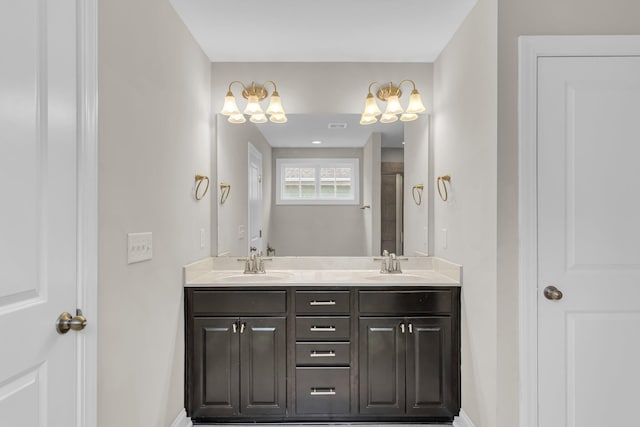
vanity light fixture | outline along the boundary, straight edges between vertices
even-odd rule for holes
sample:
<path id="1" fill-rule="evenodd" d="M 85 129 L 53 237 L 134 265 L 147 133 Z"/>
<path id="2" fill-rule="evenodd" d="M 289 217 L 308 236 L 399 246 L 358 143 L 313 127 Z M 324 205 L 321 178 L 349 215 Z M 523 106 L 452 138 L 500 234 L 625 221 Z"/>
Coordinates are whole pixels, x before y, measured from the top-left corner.
<path id="1" fill-rule="evenodd" d="M 418 119 L 418 113 L 425 111 L 420 95 L 416 88 L 415 84 L 412 80 L 404 79 L 397 86 L 390 82 L 382 86 L 376 82 L 372 82 L 369 86 L 368 94 L 366 98 L 364 110 L 361 117 L 360 124 L 365 125 L 376 123 L 379 115 L 383 114 L 379 119 L 381 123 L 392 123 L 398 120 L 405 121 L 412 121 Z M 402 94 L 400 87 L 405 83 L 410 83 L 413 88 L 409 98 L 409 103 L 405 111 L 399 101 Z M 386 103 L 386 108 L 384 113 L 381 111 L 374 96 L 371 91 L 374 85 L 378 85 L 379 88 L 376 94 L 377 98 Z"/>
<path id="2" fill-rule="evenodd" d="M 229 85 L 228 91 L 225 97 L 224 105 L 222 109 L 221 114 L 228 116 L 228 122 L 237 124 L 246 122 L 245 114 L 250 116 L 249 120 L 254 123 L 266 123 L 268 120 L 274 123 L 286 123 L 287 119 L 275 82 L 268 81 L 261 85 L 253 82 L 248 87 L 239 81 L 232 81 Z M 235 97 L 232 92 L 231 87 L 236 83 L 241 85 L 243 89 L 242 96 L 248 101 L 243 113 L 238 108 Z M 270 96 L 270 100 L 266 113 L 263 111 L 260 102 Z M 268 82 L 274 87 L 271 96 L 265 87 Z"/>

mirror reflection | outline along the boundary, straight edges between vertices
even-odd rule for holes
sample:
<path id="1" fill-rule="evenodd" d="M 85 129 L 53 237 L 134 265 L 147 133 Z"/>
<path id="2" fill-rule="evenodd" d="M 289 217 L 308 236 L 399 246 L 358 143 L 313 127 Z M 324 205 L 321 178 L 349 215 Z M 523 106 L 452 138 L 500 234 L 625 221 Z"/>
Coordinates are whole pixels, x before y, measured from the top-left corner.
<path id="1" fill-rule="evenodd" d="M 384 250 L 407 255 L 426 255 L 428 238 L 427 213 L 428 118 L 423 116 L 412 122 L 399 122 L 364 126 L 359 124 L 360 114 L 323 115 L 313 114 L 289 114 L 287 124 L 262 123 L 231 124 L 221 114 L 217 118 L 217 170 L 218 256 L 245 256 L 253 251 L 270 256 L 377 256 Z"/>

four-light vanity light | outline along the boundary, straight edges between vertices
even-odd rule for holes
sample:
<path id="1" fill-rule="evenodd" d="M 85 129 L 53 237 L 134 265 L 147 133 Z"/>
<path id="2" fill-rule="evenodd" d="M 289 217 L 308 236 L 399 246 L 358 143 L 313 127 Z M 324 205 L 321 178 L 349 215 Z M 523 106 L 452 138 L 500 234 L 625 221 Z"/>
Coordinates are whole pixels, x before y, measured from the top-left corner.
<path id="1" fill-rule="evenodd" d="M 269 115 L 269 120 L 274 123 L 287 123 L 287 118 L 280 99 L 275 82 L 269 80 L 262 85 L 252 82 L 250 86 L 245 86 L 241 81 L 232 81 L 229 85 L 229 87 L 221 114 L 228 116 L 229 123 L 245 123 L 246 119 L 237 106 L 235 98 L 231 90 L 232 85 L 236 83 L 241 85 L 243 89 L 242 95 L 247 101 L 247 105 L 243 113 L 250 116 L 250 121 L 254 123 L 263 123 L 267 122 L 267 115 Z M 270 96 L 270 102 L 265 113 L 259 103 L 268 97 L 269 95 L 265 87 L 267 83 L 273 85 L 273 91 Z"/>
<path id="2" fill-rule="evenodd" d="M 366 98 L 364 111 L 361 117 L 360 124 L 365 125 L 376 123 L 378 121 L 377 116 L 382 115 L 380 119 L 380 123 L 391 123 L 398 120 L 398 114 L 401 121 L 412 121 L 418 119 L 418 113 L 425 111 L 420 95 L 413 81 L 407 79 L 400 82 L 397 86 L 390 82 L 384 85 L 380 85 L 376 82 L 372 82 L 369 86 L 369 91 Z M 413 89 L 410 95 L 409 102 L 406 110 L 403 109 L 398 99 L 403 95 L 400 87 L 405 83 L 410 83 Z M 383 114 L 379 107 L 371 91 L 373 85 L 379 86 L 376 96 L 382 101 L 387 103 L 386 108 Z"/>

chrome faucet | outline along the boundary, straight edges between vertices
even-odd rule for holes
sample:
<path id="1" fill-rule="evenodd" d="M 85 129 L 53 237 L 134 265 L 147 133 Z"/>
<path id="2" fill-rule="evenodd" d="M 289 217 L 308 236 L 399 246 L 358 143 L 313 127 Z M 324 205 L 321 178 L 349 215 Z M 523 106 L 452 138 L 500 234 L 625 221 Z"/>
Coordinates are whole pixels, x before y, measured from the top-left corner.
<path id="1" fill-rule="evenodd" d="M 382 254 L 383 258 L 373 258 L 377 261 L 382 261 L 380 273 L 385 274 L 397 274 L 402 273 L 400 262 L 400 260 L 408 260 L 408 258 L 400 258 L 394 253 L 390 253 L 385 249 Z"/>
<path id="2" fill-rule="evenodd" d="M 273 260 L 270 258 L 266 258 L 262 257 L 262 252 L 259 254 L 255 253 L 251 253 L 248 258 L 239 258 L 238 261 L 245 262 L 244 274 L 265 274 L 266 272 L 263 262 Z"/>

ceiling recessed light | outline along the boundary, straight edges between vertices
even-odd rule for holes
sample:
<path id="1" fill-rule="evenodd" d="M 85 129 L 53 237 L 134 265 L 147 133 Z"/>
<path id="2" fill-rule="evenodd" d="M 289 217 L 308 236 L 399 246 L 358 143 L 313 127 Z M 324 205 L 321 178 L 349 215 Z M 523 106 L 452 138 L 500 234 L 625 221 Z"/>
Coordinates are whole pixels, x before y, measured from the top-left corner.
<path id="1" fill-rule="evenodd" d="M 316 140 L 315 140 L 310 143 L 315 144 L 317 144 L 315 145 L 322 144 L 322 141 Z"/>

